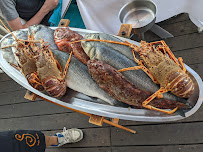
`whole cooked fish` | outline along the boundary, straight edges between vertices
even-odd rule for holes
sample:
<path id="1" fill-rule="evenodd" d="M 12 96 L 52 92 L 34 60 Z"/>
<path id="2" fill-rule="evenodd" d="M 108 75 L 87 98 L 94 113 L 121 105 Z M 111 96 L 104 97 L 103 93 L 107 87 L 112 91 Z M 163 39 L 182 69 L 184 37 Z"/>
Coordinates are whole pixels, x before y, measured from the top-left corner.
<path id="1" fill-rule="evenodd" d="M 86 54 L 91 58 L 89 59 L 100 60 L 112 66 L 117 70 L 129 67 L 138 66 L 137 63 L 136 63 L 112 47 L 111 47 L 105 43 L 101 42 L 89 41 L 82 41 L 81 43 L 83 48 L 86 53 Z M 135 70 L 122 72 L 126 79 L 132 83 L 138 88 L 142 90 L 144 90 L 152 92 L 156 92 L 160 87 L 157 85 L 140 69 L 141 70 Z M 178 101 L 185 102 L 187 101 L 183 99 L 171 94 L 172 93 L 164 93 L 163 95 L 165 99 Z M 123 50 L 123 52 L 128 51 L 129 51 L 129 48 L 126 49 L 128 50 Z M 85 36 L 84 38 L 86 39 L 90 38 Z M 89 35 L 88 33 L 87 36 Z"/>
<path id="2" fill-rule="evenodd" d="M 16 66 L 18 66 L 18 64 L 16 60 L 15 61 L 15 57 L 12 50 L 12 47 L 10 47 L 2 49 L 2 54 L 4 59 L 8 62 Z M 15 43 L 15 40 L 13 36 L 11 35 L 7 36 L 1 43 L 1 47 L 3 47 L 11 45 Z M 17 30 L 19 31 L 14 31 L 13 33 L 16 37 L 17 39 L 21 39 L 26 40 L 27 38 L 27 32 L 23 30 Z"/>

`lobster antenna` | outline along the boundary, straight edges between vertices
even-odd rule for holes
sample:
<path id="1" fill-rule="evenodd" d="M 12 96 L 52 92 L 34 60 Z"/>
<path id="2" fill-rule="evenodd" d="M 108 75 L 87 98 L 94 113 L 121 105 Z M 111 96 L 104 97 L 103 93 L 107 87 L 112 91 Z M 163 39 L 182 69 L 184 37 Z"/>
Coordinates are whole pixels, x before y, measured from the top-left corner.
<path id="1" fill-rule="evenodd" d="M 3 22 L 0 18 L 0 21 L 6 29 L 8 32 L 9 30 L 9 32 L 15 39 L 17 42 L 17 38 L 16 37 L 8 28 Z"/>

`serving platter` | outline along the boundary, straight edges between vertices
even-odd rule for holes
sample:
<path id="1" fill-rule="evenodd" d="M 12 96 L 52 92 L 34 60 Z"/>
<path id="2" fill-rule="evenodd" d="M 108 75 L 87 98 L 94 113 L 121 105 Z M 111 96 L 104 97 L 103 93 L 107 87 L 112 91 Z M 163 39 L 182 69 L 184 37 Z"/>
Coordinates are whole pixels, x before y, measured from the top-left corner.
<path id="1" fill-rule="evenodd" d="M 189 66 L 185 65 L 186 68 L 195 85 L 195 93 L 191 97 L 186 100 L 195 106 L 189 110 L 185 111 L 185 116 L 180 115 L 176 113 L 170 115 L 151 110 L 143 109 L 138 109 L 119 107 L 108 105 L 104 103 L 100 102 L 93 98 L 87 96 L 81 93 L 69 89 L 66 95 L 60 99 L 56 98 L 50 96 L 45 93 L 39 91 L 30 86 L 26 79 L 18 70 L 13 67 L 4 59 L 2 54 L 2 50 L 0 48 L 0 65 L 3 71 L 15 81 L 25 88 L 36 94 L 61 106 L 93 114 L 111 118 L 117 118 L 127 120 L 137 121 L 154 122 L 163 122 L 180 120 L 190 116 L 196 112 L 200 107 L 203 101 L 203 84 L 202 80 L 198 74 L 192 69 Z M 89 30 L 74 28 L 69 28 L 74 31 L 75 31 L 84 36 L 87 33 L 98 33 L 97 31 L 93 31 Z M 140 44 L 138 42 L 121 37 L 117 36 L 119 38 L 125 41 L 126 40 L 131 43 L 138 45 Z M 8 34 L 1 39 L 0 43 L 6 38 L 11 34 Z M 54 30 L 58 27 L 50 27 Z"/>

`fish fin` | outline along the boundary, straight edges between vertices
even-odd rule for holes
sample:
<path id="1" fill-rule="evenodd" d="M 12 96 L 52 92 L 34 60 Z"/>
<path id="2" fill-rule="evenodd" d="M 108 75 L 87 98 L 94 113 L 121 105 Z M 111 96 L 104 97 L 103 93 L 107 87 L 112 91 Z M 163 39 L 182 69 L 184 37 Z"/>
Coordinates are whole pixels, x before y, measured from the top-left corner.
<path id="1" fill-rule="evenodd" d="M 182 117 L 186 117 L 185 113 L 186 111 L 182 109 L 178 109 L 175 113 L 182 116 Z"/>

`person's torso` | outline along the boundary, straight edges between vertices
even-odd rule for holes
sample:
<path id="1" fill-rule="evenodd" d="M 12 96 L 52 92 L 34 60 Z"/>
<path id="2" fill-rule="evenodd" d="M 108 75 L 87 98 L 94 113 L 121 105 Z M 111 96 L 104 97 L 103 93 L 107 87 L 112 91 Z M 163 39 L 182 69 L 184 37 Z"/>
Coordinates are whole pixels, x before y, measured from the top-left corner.
<path id="1" fill-rule="evenodd" d="M 16 9 L 19 14 L 20 17 L 26 20 L 30 20 L 40 9 L 44 3 L 46 1 L 44 0 L 16 0 Z"/>

